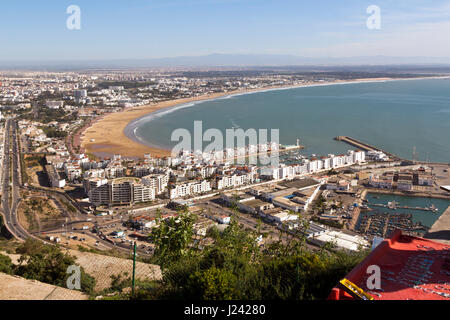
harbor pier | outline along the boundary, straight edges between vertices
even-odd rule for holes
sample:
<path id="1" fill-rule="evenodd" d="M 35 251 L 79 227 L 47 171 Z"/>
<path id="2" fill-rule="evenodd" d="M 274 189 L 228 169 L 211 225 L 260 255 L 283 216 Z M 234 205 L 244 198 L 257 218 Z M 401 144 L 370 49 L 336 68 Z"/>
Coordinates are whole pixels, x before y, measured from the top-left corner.
<path id="1" fill-rule="evenodd" d="M 424 237 L 425 238 L 439 242 L 449 244 L 450 246 L 450 205 L 447 209 L 432 226 Z"/>
<path id="2" fill-rule="evenodd" d="M 366 143 L 350 137 L 346 136 L 338 136 L 333 139 L 337 141 L 342 141 L 363 151 L 377 151 L 382 152 L 388 156 L 393 160 L 402 160 L 401 158 L 395 155 L 378 148 Z"/>

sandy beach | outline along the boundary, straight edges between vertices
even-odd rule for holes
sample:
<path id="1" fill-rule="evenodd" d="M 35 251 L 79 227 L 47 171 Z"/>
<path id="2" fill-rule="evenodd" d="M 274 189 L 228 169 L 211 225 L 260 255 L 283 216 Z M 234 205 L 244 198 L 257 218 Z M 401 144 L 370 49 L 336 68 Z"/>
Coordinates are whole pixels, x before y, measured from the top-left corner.
<path id="1" fill-rule="evenodd" d="M 112 113 L 102 116 L 81 134 L 81 147 L 88 153 L 93 154 L 99 157 L 109 157 L 114 154 L 120 154 L 124 157 L 137 158 L 143 158 L 145 153 L 150 153 L 154 156 L 170 156 L 170 150 L 166 150 L 154 148 L 145 145 L 134 141 L 128 138 L 124 133 L 125 128 L 131 121 L 159 110 L 181 104 L 208 99 L 212 99 L 231 94 L 229 93 L 221 93 L 191 98 L 171 100 L 149 105 L 124 109 L 124 111 L 117 113 Z"/>
<path id="2" fill-rule="evenodd" d="M 170 150 L 165 150 L 151 147 L 132 140 L 125 135 L 124 130 L 129 123 L 134 120 L 159 110 L 190 102 L 213 99 L 229 95 L 255 92 L 260 91 L 308 86 L 315 86 L 344 83 L 373 82 L 395 80 L 401 80 L 390 78 L 368 78 L 364 79 L 342 80 L 332 82 L 306 83 L 299 85 L 272 87 L 268 87 L 252 90 L 242 90 L 230 92 L 213 94 L 191 98 L 171 100 L 144 106 L 127 108 L 120 112 L 103 115 L 81 134 L 80 141 L 82 147 L 86 153 L 93 154 L 98 157 L 110 157 L 114 154 L 120 154 L 124 157 L 135 158 L 143 158 L 145 153 L 149 153 L 153 156 L 170 156 Z"/>

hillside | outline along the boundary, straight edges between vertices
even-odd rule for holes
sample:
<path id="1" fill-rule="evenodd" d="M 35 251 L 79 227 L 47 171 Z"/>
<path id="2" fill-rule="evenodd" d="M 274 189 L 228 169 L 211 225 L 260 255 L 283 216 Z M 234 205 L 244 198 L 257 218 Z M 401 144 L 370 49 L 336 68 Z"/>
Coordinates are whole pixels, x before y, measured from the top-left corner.
<path id="1" fill-rule="evenodd" d="M 95 290 L 99 291 L 110 287 L 112 281 L 111 276 L 117 276 L 122 275 L 122 278 L 131 277 L 133 262 L 132 260 L 86 252 L 82 252 L 75 250 L 68 250 L 69 253 L 77 258 L 77 263 L 89 274 L 96 279 L 97 283 L 95 287 Z M 161 280 L 162 276 L 161 271 L 159 266 L 140 262 L 136 262 L 136 279 L 147 280 Z M 14 264 L 16 264 L 20 256 L 19 254 L 10 254 L 0 251 L 1 254 L 9 256 Z"/>
<path id="2" fill-rule="evenodd" d="M 1 273 L 0 274 L 0 281 L 1 285 L 0 296 L 0 300 L 87 300 L 88 296 L 79 291 L 66 289 L 64 288 L 44 283 L 38 281 L 25 279 L 17 276 L 13 276 Z"/>

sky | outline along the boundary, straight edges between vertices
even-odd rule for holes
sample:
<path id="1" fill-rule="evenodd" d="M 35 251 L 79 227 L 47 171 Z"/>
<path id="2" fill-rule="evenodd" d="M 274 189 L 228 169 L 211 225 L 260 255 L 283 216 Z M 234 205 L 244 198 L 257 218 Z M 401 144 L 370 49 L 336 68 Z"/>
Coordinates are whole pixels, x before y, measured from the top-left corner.
<path id="1" fill-rule="evenodd" d="M 450 1 L 434 0 L 207 0 L 41 0 L 0 1 L 0 60 L 4 61 L 141 59 L 184 56 L 198 56 L 216 53 L 229 54 L 285 54 L 306 57 L 357 57 L 361 56 L 440 57 L 450 57 Z M 66 9 L 71 5 L 77 5 L 80 9 L 81 29 L 69 30 L 66 23 L 69 16 Z M 380 29 L 368 29 L 367 22 L 369 15 L 366 9 L 373 4 L 380 8 Z"/>

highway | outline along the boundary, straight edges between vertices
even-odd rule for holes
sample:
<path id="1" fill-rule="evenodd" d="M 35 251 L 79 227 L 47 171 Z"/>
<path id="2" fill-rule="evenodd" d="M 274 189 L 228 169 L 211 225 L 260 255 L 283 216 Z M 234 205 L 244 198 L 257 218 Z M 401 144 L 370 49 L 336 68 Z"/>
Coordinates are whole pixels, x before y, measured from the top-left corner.
<path id="1" fill-rule="evenodd" d="M 13 117 L 6 120 L 5 129 L 5 133 L 3 165 L 1 177 L 1 185 L 2 195 L 0 212 L 3 218 L 3 223 L 11 235 L 19 241 L 24 241 L 31 237 L 47 243 L 50 243 L 37 237 L 45 231 L 46 233 L 63 232 L 68 227 L 64 226 L 42 230 L 37 233 L 30 233 L 21 226 L 18 220 L 17 214 L 17 210 L 21 200 L 20 193 L 21 188 L 31 190 L 35 190 L 31 187 L 26 187 L 22 186 L 21 175 L 21 170 L 20 153 L 18 141 L 20 137 L 17 122 Z M 60 194 L 50 195 L 51 190 L 47 190 L 47 194 L 54 202 L 63 215 L 68 219 L 66 225 L 70 225 L 84 222 L 88 222 L 86 216 L 77 211 L 76 213 L 69 212 L 59 201 Z M 106 240 L 103 234 L 98 234 L 95 238 L 109 249 L 118 249 L 129 254 L 131 249 L 130 245 L 118 242 L 111 242 Z M 94 223 L 105 220 L 94 217 L 91 221 Z M 138 250 L 141 257 L 150 257 L 142 251 Z M 110 223 L 122 221 L 119 220 L 115 221 L 110 221 Z"/>
<path id="2" fill-rule="evenodd" d="M 5 130 L 5 139 L 3 165 L 2 176 L 2 211 L 4 223 L 9 232 L 17 239 L 23 241 L 27 239 L 30 236 L 26 230 L 18 223 L 17 214 L 17 207 L 21 200 L 19 190 L 21 184 L 20 177 L 20 155 L 17 140 L 17 124 L 15 120 L 10 118 L 6 121 Z"/>
<path id="3" fill-rule="evenodd" d="M 20 194 L 21 182 L 20 152 L 18 142 L 19 137 L 17 123 L 13 117 L 7 120 L 5 127 L 5 139 L 2 178 L 2 204 L 1 204 L 3 219 L 6 227 L 13 236 L 20 241 L 23 241 L 30 237 L 36 238 L 22 227 L 18 221 L 17 210 L 21 200 Z M 63 214 L 72 218 L 73 218 L 58 201 L 54 201 Z"/>

